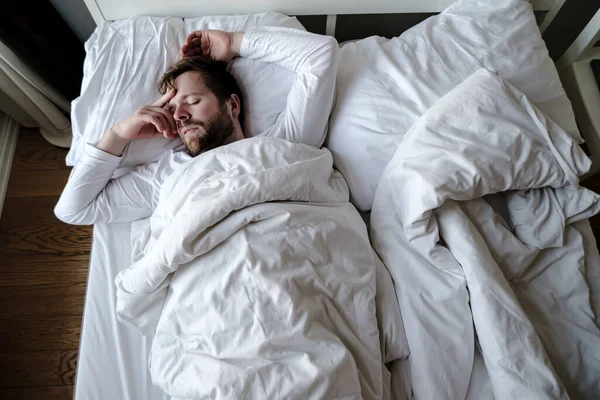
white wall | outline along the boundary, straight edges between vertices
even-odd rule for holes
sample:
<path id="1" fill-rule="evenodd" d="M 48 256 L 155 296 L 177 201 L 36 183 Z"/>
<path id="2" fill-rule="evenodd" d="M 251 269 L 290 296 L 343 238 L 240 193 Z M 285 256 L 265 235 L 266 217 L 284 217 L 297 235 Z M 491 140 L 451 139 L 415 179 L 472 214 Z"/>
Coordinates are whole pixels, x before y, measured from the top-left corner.
<path id="1" fill-rule="evenodd" d="M 49 0 L 51 4 L 52 4 L 79 39 L 84 43 L 90 36 L 96 27 L 96 25 L 83 0 Z"/>

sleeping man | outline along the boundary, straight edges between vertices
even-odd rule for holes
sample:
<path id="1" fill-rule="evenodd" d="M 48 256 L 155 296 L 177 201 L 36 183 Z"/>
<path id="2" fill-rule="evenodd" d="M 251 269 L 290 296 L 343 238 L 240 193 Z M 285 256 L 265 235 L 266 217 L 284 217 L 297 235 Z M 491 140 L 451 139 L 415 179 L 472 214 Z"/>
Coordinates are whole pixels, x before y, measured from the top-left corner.
<path id="1" fill-rule="evenodd" d="M 174 399 L 386 399 L 391 397 L 390 375 L 386 364 L 407 356 L 402 325 L 391 278 L 371 248 L 365 223 L 349 200 L 349 189 L 342 175 L 333 168 L 333 157 L 327 149 L 321 149 L 332 104 L 337 58 L 335 39 L 282 28 L 257 28 L 250 32 L 233 34 L 219 31 L 202 31 L 191 34 L 182 49 L 183 55 L 227 61 L 238 55 L 275 63 L 297 74 L 285 108 L 271 128 L 257 137 L 245 138 L 242 128 L 242 100 L 239 88 L 222 64 L 187 56 L 168 70 L 159 83 L 164 96 L 113 126 L 96 146 L 88 145 L 85 155 L 74 169 L 55 212 L 64 222 L 79 223 L 131 221 L 133 265 L 116 275 L 116 310 L 119 321 L 141 334 L 153 336 L 148 365 L 153 382 Z M 158 161 L 115 179 L 110 179 L 129 140 L 157 135 L 180 137 L 188 150 L 170 153 Z"/>
<path id="2" fill-rule="evenodd" d="M 159 85 L 164 95 L 151 105 L 144 106 L 111 128 L 96 145 L 87 144 L 83 155 L 75 167 L 55 209 L 58 218 L 70 224 L 88 224 L 133 221 L 150 216 L 156 207 L 160 188 L 165 179 L 179 166 L 198 154 L 244 138 L 241 92 L 235 80 L 226 69 L 225 63 L 238 56 L 274 63 L 297 74 L 287 101 L 287 105 L 272 127 L 257 136 L 275 137 L 319 147 L 323 144 L 328 119 L 332 104 L 337 66 L 337 43 L 334 38 L 292 29 L 273 27 L 260 27 L 246 33 L 208 30 L 192 32 L 181 49 L 183 59 L 172 66 L 162 78 Z M 174 151 L 170 151 L 157 161 L 143 166 L 117 179 L 111 179 L 118 166 L 125 147 L 130 141 L 154 136 L 180 137 L 184 145 Z"/>

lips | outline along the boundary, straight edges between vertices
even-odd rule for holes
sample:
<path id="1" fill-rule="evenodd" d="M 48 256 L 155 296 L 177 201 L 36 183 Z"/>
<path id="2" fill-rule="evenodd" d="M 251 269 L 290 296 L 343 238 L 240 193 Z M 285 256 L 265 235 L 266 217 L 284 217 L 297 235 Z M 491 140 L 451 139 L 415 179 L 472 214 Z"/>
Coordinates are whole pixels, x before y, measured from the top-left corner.
<path id="1" fill-rule="evenodd" d="M 199 127 L 194 126 L 190 126 L 192 127 L 185 128 L 182 133 L 183 135 L 184 136 L 185 136 L 190 132 L 198 128 Z"/>

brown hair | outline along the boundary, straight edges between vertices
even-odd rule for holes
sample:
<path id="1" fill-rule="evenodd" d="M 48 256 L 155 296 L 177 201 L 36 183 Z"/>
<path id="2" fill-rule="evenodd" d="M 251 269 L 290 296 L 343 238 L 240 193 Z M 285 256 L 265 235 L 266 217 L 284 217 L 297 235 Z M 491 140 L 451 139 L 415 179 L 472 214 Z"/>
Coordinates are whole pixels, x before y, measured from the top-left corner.
<path id="1" fill-rule="evenodd" d="M 174 88 L 174 82 L 177 77 L 188 71 L 199 71 L 203 76 L 206 87 L 214 93 L 222 106 L 230 97 L 232 94 L 236 94 L 240 101 L 240 113 L 238 117 L 241 125 L 243 128 L 243 107 L 241 91 L 234 77 L 229 73 L 225 62 L 213 61 L 200 56 L 186 57 L 172 65 L 165 73 L 160 80 L 158 86 L 159 91 L 163 94 L 169 90 Z"/>

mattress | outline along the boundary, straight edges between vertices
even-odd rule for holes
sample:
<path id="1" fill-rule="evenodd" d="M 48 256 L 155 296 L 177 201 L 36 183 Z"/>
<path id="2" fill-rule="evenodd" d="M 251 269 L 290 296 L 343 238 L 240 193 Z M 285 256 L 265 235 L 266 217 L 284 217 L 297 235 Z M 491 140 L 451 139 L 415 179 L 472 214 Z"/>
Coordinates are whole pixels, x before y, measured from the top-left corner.
<path id="1" fill-rule="evenodd" d="M 88 400 L 118 399 L 123 400 L 162 400 L 170 398 L 152 384 L 147 366 L 151 340 L 150 336 L 143 337 L 119 322 L 116 315 L 116 289 L 114 280 L 117 273 L 131 265 L 131 241 L 130 237 L 131 223 L 121 224 L 98 224 L 94 226 L 92 248 L 85 305 L 75 389 L 75 399 Z"/>

